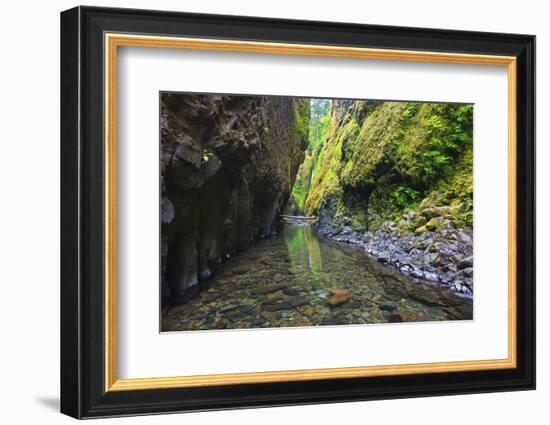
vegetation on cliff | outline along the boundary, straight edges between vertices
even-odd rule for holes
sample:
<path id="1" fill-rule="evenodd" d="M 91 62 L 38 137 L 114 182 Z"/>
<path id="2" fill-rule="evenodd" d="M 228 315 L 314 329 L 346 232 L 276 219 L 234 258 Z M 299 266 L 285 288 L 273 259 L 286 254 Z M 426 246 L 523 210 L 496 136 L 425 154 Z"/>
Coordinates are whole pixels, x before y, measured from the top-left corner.
<path id="1" fill-rule="evenodd" d="M 403 232 L 413 232 L 425 225 L 423 221 L 400 220 L 405 213 L 437 207 L 448 207 L 450 219 L 458 226 L 471 226 L 473 197 L 472 178 L 472 141 L 473 107 L 467 104 L 451 104 L 334 100 L 327 131 L 309 151 L 311 156 L 301 166 L 297 179 L 298 188 L 293 191 L 299 209 L 307 215 L 318 215 L 323 207 L 333 207 L 332 217 L 335 224 L 348 225 L 359 231 L 376 229 L 390 219 L 401 223 L 399 230 Z M 315 124 L 315 117 L 312 113 L 311 124 Z M 313 137 L 310 130 L 310 144 Z"/>
<path id="2" fill-rule="evenodd" d="M 311 99 L 309 102 L 310 111 L 306 135 L 308 139 L 308 145 L 305 154 L 305 158 L 298 170 L 295 183 L 292 190 L 291 199 L 287 211 L 296 215 L 303 215 L 305 211 L 305 203 L 309 193 L 312 182 L 313 172 L 326 137 L 330 122 L 330 114 L 332 101 L 327 99 Z"/>

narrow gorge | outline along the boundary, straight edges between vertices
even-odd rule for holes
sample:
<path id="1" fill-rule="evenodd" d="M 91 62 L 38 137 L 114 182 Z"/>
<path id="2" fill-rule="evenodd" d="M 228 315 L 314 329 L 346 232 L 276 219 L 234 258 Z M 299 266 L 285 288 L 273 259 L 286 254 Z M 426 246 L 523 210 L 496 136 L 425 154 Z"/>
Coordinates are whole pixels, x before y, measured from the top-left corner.
<path id="1" fill-rule="evenodd" d="M 292 326 L 299 326 L 472 319 L 473 310 L 473 176 L 472 105 L 301 98 L 270 96 L 244 96 L 161 93 L 161 287 L 163 331 Z"/>

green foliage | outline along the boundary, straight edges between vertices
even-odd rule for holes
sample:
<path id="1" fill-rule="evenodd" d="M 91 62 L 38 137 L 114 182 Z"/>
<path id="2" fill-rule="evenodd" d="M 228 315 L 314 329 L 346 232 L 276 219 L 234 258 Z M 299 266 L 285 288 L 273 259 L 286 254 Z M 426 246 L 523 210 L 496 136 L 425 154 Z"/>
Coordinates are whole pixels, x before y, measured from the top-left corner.
<path id="1" fill-rule="evenodd" d="M 397 150 L 396 166 L 403 177 L 408 178 L 416 185 L 425 188 L 429 187 L 436 180 L 450 173 L 450 167 L 459 154 L 472 144 L 472 115 L 473 109 L 472 105 L 437 105 L 426 104 L 421 106 L 415 116 L 409 116 L 407 127 L 402 128 L 402 140 Z"/>
<path id="2" fill-rule="evenodd" d="M 312 178 L 303 204 L 308 215 L 316 215 L 322 204 L 329 198 L 339 199 L 337 220 L 358 226 L 368 220 L 376 224 L 388 219 L 397 219 L 407 210 L 433 205 L 448 205 L 461 206 L 454 209 L 457 224 L 471 225 L 472 197 L 472 161 L 473 105 L 436 104 L 407 102 L 371 102 L 357 101 L 350 104 L 339 105 L 338 114 L 333 110 L 328 130 L 321 140 L 314 139 Z M 343 192 L 354 195 L 343 197 Z M 363 199 L 363 203 L 357 203 L 356 199 Z M 310 122 L 310 147 L 312 138 Z"/>
<path id="3" fill-rule="evenodd" d="M 412 208 L 412 207 L 416 206 L 420 199 L 421 195 L 419 191 L 407 186 L 397 185 L 391 193 L 391 199 L 394 205 L 398 207 L 398 209 Z"/>
<path id="4" fill-rule="evenodd" d="M 301 139 L 307 141 L 309 136 L 310 116 L 308 109 L 308 102 L 304 100 L 299 99 L 295 99 L 294 104 L 294 112 L 296 127 Z"/>
<path id="5" fill-rule="evenodd" d="M 299 213 L 305 213 L 305 207 L 313 177 L 326 136 L 331 121 L 330 116 L 332 101 L 325 99 L 310 99 L 308 104 L 309 112 L 307 135 L 308 144 L 305 159 L 298 171 L 293 189 L 293 197 L 296 203 Z"/>

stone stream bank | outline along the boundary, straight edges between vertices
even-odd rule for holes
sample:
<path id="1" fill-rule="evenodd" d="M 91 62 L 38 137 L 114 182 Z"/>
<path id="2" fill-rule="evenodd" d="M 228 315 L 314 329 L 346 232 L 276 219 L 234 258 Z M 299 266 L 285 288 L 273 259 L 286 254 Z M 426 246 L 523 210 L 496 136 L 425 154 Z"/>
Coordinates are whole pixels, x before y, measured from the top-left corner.
<path id="1" fill-rule="evenodd" d="M 472 230 L 467 228 L 458 228 L 444 215 L 448 212 L 445 206 L 439 208 L 423 210 L 420 214 L 411 211 L 403 216 L 406 222 L 417 220 L 425 222 L 419 231 L 403 235 L 398 229 L 398 224 L 393 221 L 387 221 L 379 228 L 373 231 L 360 232 L 356 231 L 349 225 L 339 226 L 334 225 L 330 211 L 326 208 L 322 209 L 318 224 L 318 230 L 321 235 L 332 240 L 362 247 L 364 251 L 375 258 L 380 262 L 396 267 L 405 275 L 441 284 L 460 294 L 469 297 L 473 296 L 473 237 Z"/>

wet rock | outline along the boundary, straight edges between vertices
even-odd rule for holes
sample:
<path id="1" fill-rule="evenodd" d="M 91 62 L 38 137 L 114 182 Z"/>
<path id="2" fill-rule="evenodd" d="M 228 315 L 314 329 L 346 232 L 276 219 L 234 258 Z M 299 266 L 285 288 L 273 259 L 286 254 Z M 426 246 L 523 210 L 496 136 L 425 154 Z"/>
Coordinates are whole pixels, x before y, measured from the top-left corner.
<path id="1" fill-rule="evenodd" d="M 245 274 L 249 272 L 249 269 L 247 268 L 234 268 L 230 270 L 228 274 L 231 275 L 240 275 Z"/>
<path id="2" fill-rule="evenodd" d="M 208 179 L 215 175 L 221 167 L 222 163 L 216 155 L 212 154 L 206 157 L 207 159 L 204 167 L 205 179 Z"/>
<path id="3" fill-rule="evenodd" d="M 413 299 L 427 305 L 431 306 L 444 305 L 437 294 L 433 291 L 428 290 L 424 287 L 419 285 L 420 286 L 411 286 L 408 290 L 408 296 Z"/>
<path id="4" fill-rule="evenodd" d="M 168 255 L 168 260 L 166 273 L 170 284 L 171 292 L 173 297 L 177 297 L 184 296 L 188 290 L 198 284 L 198 254 L 195 241 L 193 235 L 189 234 L 182 237 L 171 250 Z"/>
<path id="5" fill-rule="evenodd" d="M 211 293 L 206 292 L 203 299 L 205 303 L 210 303 L 215 301 L 220 298 L 222 294 L 221 293 L 209 292 Z"/>
<path id="6" fill-rule="evenodd" d="M 390 261 L 390 253 L 386 251 L 385 251 L 378 253 L 378 258 L 377 258 L 379 262 L 386 263 Z"/>
<path id="7" fill-rule="evenodd" d="M 469 268 L 473 266 L 473 256 L 467 256 L 469 257 L 465 257 L 459 260 L 458 268 L 460 269 L 464 269 Z"/>
<path id="8" fill-rule="evenodd" d="M 399 317 L 401 322 L 416 322 L 422 320 L 423 317 L 425 317 L 426 313 L 421 311 L 416 311 L 418 312 L 405 312 L 395 313 L 400 316 Z"/>
<path id="9" fill-rule="evenodd" d="M 397 308 L 398 304 L 397 302 L 391 301 L 385 301 L 379 304 L 379 308 L 382 310 L 389 311 L 395 310 Z"/>
<path id="10" fill-rule="evenodd" d="M 290 297 L 285 301 L 293 307 L 303 306 L 304 305 L 309 304 L 310 300 L 309 299 L 305 297 L 296 296 L 294 297 Z"/>
<path id="11" fill-rule="evenodd" d="M 450 306 L 457 306 L 465 304 L 469 303 L 468 302 L 454 292 L 450 290 L 442 290 L 440 294 L 441 304 L 441 305 Z M 462 292 L 462 287 L 461 290 L 456 292 Z"/>
<path id="12" fill-rule="evenodd" d="M 464 230 L 460 230 L 458 233 L 458 239 L 463 243 L 472 245 L 471 244 L 473 243 L 473 239 L 470 233 L 468 233 Z"/>
<path id="13" fill-rule="evenodd" d="M 267 322 L 262 318 L 256 318 L 252 320 L 251 324 L 255 327 L 261 327 Z"/>
<path id="14" fill-rule="evenodd" d="M 278 296 L 273 296 L 268 298 L 265 302 L 266 303 L 274 303 L 279 301 L 283 301 L 286 299 L 285 297 L 281 295 L 276 295 Z"/>
<path id="15" fill-rule="evenodd" d="M 461 274 L 463 275 L 471 278 L 473 275 L 473 269 L 472 267 L 468 267 L 461 270 Z"/>
<path id="16" fill-rule="evenodd" d="M 295 287 L 291 287 L 289 288 L 285 288 L 284 287 L 283 292 L 285 295 L 294 296 L 301 294 L 302 292 L 299 288 Z"/>
<path id="17" fill-rule="evenodd" d="M 267 294 L 278 291 L 279 290 L 287 288 L 287 284 L 273 284 L 275 285 L 270 285 L 254 288 L 252 291 L 253 294 L 258 295 L 262 295 Z"/>
<path id="18" fill-rule="evenodd" d="M 332 295 L 328 300 L 328 304 L 332 306 L 337 306 L 346 303 L 350 298 L 350 296 L 348 295 Z"/>
<path id="19" fill-rule="evenodd" d="M 434 217 L 425 224 L 426 228 L 431 231 L 435 231 L 441 229 L 445 224 L 445 219 L 442 217 Z"/>
<path id="20" fill-rule="evenodd" d="M 274 282 L 279 283 L 286 279 L 287 277 L 281 274 L 276 274 L 272 279 Z"/>
<path id="21" fill-rule="evenodd" d="M 351 300 L 345 304 L 345 308 L 352 309 L 357 309 L 363 307 L 363 305 L 361 301 L 357 300 Z"/>
<path id="22" fill-rule="evenodd" d="M 181 160 L 197 168 L 201 167 L 202 157 L 202 150 L 192 137 L 188 135 L 181 135 L 177 137 L 175 147 L 173 154 L 173 160 Z"/>
<path id="23" fill-rule="evenodd" d="M 292 308 L 292 306 L 288 303 L 281 301 L 277 301 L 279 302 L 271 303 L 266 303 L 262 304 L 262 309 L 269 312 L 273 312 L 283 310 L 288 310 Z"/>
<path id="24" fill-rule="evenodd" d="M 348 320 L 344 317 L 340 316 L 328 316 L 330 317 L 323 318 L 321 322 L 321 325 L 329 326 L 332 325 L 338 325 L 349 324 Z"/>
<path id="25" fill-rule="evenodd" d="M 438 275 L 436 273 L 432 272 L 425 272 L 424 274 L 424 278 L 427 280 L 434 281 L 438 281 L 439 279 Z"/>
<path id="26" fill-rule="evenodd" d="M 388 322 L 391 323 L 398 323 L 403 322 L 401 315 L 397 313 L 391 313 L 386 316 Z"/>
<path id="27" fill-rule="evenodd" d="M 238 321 L 242 321 L 246 316 L 255 315 L 256 311 L 252 306 L 240 306 L 239 308 L 233 309 L 225 313 L 224 316 L 225 317 L 234 322 Z"/>
<path id="28" fill-rule="evenodd" d="M 332 295 L 328 300 L 328 304 L 331 306 L 337 306 L 345 303 L 351 298 L 351 294 L 348 289 L 338 288 L 331 288 L 330 291 Z"/>
<path id="29" fill-rule="evenodd" d="M 199 273 L 199 280 L 202 281 L 206 281 L 212 277 L 212 274 L 209 268 L 207 267 L 206 267 L 202 269 L 201 270 Z"/>
<path id="30" fill-rule="evenodd" d="M 228 305 L 223 306 L 217 310 L 221 313 L 224 313 L 231 310 L 235 309 L 239 307 L 239 305 L 232 304 L 228 304 Z"/>
<path id="31" fill-rule="evenodd" d="M 428 229 L 426 225 L 422 225 L 415 229 L 415 233 L 416 235 L 420 235 L 425 234 L 428 230 Z"/>
<path id="32" fill-rule="evenodd" d="M 175 212 L 173 203 L 166 197 L 162 197 L 161 202 L 161 219 L 162 223 L 171 223 L 175 216 Z"/>
<path id="33" fill-rule="evenodd" d="M 300 313 L 301 313 L 307 317 L 310 318 L 315 314 L 315 310 L 313 308 L 309 307 L 307 307 L 299 309 Z"/>
<path id="34" fill-rule="evenodd" d="M 208 311 L 200 311 L 198 312 L 197 312 L 190 317 L 190 319 L 195 320 L 199 320 L 203 319 L 208 316 Z"/>
<path id="35" fill-rule="evenodd" d="M 226 329 L 229 327 L 229 323 L 225 320 L 220 320 L 216 322 L 215 322 L 213 326 L 214 329 Z"/>

